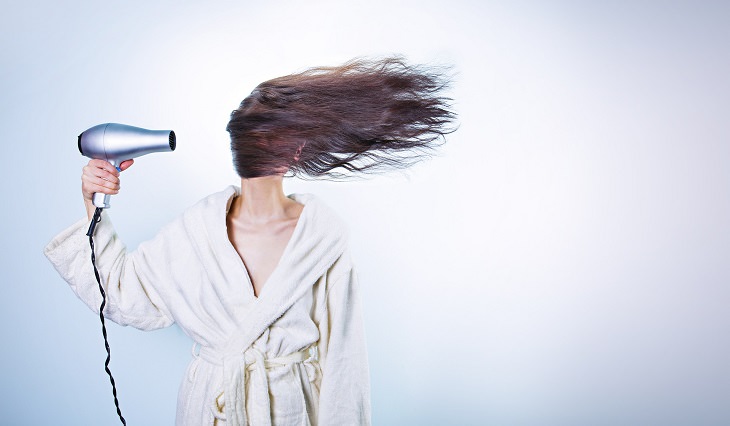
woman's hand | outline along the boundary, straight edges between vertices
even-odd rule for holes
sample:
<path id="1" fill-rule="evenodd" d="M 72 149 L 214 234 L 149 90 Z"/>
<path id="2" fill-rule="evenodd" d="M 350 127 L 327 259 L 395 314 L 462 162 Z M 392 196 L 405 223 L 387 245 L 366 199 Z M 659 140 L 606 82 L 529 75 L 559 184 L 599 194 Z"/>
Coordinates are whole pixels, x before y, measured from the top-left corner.
<path id="1" fill-rule="evenodd" d="M 93 159 L 88 162 L 88 164 L 82 168 L 82 193 L 89 220 L 93 217 L 94 212 L 96 208 L 93 204 L 92 198 L 94 193 L 101 193 L 113 195 L 118 193 L 120 188 L 120 181 L 119 177 L 120 173 L 117 169 L 105 160 Z M 134 161 L 130 159 L 122 162 L 119 167 L 123 171 L 130 167 Z"/>

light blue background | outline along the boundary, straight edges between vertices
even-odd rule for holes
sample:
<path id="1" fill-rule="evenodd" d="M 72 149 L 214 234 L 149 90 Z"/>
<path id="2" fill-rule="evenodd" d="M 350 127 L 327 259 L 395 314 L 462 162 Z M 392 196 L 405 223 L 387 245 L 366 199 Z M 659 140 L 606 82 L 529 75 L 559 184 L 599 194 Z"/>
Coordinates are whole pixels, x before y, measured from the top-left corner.
<path id="1" fill-rule="evenodd" d="M 373 423 L 379 425 L 730 425 L 730 125 L 730 9 L 725 2 L 653 1 L 585 2 L 377 1 L 365 2 L 142 2 L 4 2 L 0 16 L 0 139 L 2 143 L 2 258 L 0 423 L 4 425 L 91 425 L 116 423 L 98 318 L 76 299 L 42 255 L 42 247 L 56 234 L 84 214 L 79 187 L 83 159 L 76 150 L 76 135 L 97 123 L 117 122 L 178 132 L 179 148 L 174 154 L 144 156 L 123 177 L 123 190 L 110 211 L 120 234 L 131 249 L 202 196 L 238 182 L 230 164 L 226 126 L 228 115 L 258 82 L 315 65 L 334 65 L 356 56 L 403 53 L 413 62 L 453 64 L 457 74 L 453 92 L 462 125 L 444 147 L 440 156 L 408 172 L 361 182 L 339 183 L 289 181 L 287 191 L 317 193 L 349 223 L 362 284 L 371 364 Z M 112 364 L 124 413 L 130 425 L 173 424 L 177 388 L 189 356 L 190 340 L 177 328 L 148 333 L 111 325 Z"/>

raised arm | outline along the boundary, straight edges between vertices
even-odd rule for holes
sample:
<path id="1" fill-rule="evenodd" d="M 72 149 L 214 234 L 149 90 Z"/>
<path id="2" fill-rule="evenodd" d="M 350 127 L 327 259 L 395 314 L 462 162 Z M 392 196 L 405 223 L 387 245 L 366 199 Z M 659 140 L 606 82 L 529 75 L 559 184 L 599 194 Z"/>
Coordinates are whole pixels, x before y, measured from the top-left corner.
<path id="1" fill-rule="evenodd" d="M 165 257 L 166 239 L 160 235 L 130 254 L 117 235 L 107 215 L 102 215 L 101 222 L 97 225 L 94 238 L 96 262 L 107 297 L 105 314 L 109 319 L 122 325 L 129 325 L 146 330 L 161 328 L 173 324 L 173 319 L 161 296 L 160 287 L 164 287 L 165 268 L 160 268 L 150 260 Z M 94 192 L 114 194 L 119 193 L 119 172 L 107 162 L 100 160 L 91 160 L 84 168 L 82 176 L 82 190 L 88 218 L 79 221 L 56 236 L 44 249 L 44 253 L 77 296 L 95 312 L 99 310 L 101 298 L 91 262 L 91 250 L 86 232 L 95 208 L 91 200 Z M 125 161 L 121 166 L 122 171 L 130 166 L 133 161 Z M 159 265 L 167 265 L 162 258 Z"/>

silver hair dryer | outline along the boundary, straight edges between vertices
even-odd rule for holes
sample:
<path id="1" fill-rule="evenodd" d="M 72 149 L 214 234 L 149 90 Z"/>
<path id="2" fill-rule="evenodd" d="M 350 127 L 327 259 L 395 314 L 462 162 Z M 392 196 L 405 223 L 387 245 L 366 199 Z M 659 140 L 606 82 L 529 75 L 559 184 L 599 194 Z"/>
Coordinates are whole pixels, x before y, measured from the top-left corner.
<path id="1" fill-rule="evenodd" d="M 89 158 L 106 160 L 118 168 L 123 161 L 154 152 L 167 152 L 174 151 L 176 147 L 176 137 L 174 131 L 168 130 L 149 130 L 116 123 L 105 123 L 90 128 L 78 135 L 78 146 L 80 153 Z M 100 208 L 110 208 L 110 195 L 96 192 L 93 197 L 93 204 Z"/>

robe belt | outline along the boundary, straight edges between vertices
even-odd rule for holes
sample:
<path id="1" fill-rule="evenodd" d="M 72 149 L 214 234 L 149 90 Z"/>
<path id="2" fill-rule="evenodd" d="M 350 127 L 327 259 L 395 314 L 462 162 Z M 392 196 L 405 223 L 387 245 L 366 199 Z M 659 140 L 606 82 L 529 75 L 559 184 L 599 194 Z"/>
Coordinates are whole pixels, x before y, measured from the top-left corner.
<path id="1" fill-rule="evenodd" d="M 300 351 L 285 356 L 272 358 L 265 358 L 263 353 L 252 346 L 243 353 L 224 355 L 208 347 L 201 347 L 197 354 L 193 345 L 193 354 L 197 359 L 201 358 L 210 363 L 223 367 L 224 379 L 224 389 L 212 403 L 211 410 L 216 420 L 224 420 L 228 426 L 248 426 L 248 417 L 246 411 L 246 386 L 250 381 L 254 390 L 250 396 L 254 416 L 262 421 L 262 425 L 271 426 L 271 420 L 268 379 L 267 369 L 303 363 L 310 382 L 315 380 L 319 371 L 317 346 L 313 345 Z"/>

